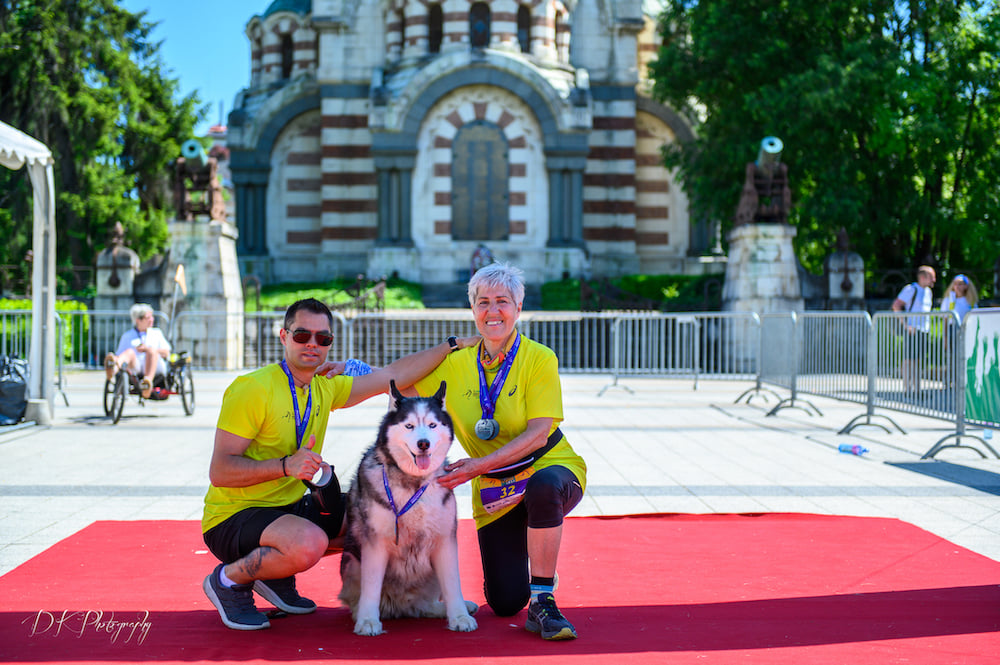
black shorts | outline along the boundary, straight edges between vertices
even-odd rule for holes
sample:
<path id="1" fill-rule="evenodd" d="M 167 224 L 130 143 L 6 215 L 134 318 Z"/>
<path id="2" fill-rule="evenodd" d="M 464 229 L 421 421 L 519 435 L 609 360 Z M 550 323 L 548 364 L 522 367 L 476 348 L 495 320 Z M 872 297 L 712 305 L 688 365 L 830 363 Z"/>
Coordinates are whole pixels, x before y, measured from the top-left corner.
<path id="1" fill-rule="evenodd" d="M 320 506 L 313 492 L 306 494 L 298 501 L 285 506 L 250 508 L 242 510 L 204 533 L 203 538 L 210 551 L 222 562 L 227 564 L 240 559 L 259 547 L 262 533 L 269 525 L 282 516 L 290 514 L 303 518 L 322 528 L 330 539 L 336 538 L 340 533 L 345 513 L 345 498 L 335 475 L 333 480 L 321 490 L 324 507 Z"/>

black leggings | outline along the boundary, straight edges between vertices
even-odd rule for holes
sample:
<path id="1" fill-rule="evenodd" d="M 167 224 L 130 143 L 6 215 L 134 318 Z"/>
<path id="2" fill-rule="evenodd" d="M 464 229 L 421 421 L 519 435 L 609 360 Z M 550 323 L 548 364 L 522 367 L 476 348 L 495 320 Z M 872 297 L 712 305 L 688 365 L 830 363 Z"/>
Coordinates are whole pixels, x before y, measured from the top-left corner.
<path id="1" fill-rule="evenodd" d="M 507 514 L 477 531 L 484 574 L 484 592 L 488 604 L 498 616 L 512 616 L 525 607 L 530 599 L 530 584 L 527 545 L 527 528 L 550 528 L 560 526 L 564 518 L 582 499 L 583 491 L 575 475 L 567 467 L 551 466 L 534 473 L 529 480 L 523 500 Z"/>

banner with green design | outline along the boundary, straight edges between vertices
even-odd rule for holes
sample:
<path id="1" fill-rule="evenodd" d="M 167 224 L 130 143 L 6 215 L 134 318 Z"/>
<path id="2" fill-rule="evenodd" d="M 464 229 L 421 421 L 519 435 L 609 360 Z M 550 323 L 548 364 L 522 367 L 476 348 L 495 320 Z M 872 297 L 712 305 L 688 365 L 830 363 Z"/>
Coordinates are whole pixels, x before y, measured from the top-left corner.
<path id="1" fill-rule="evenodd" d="M 1000 423 L 1000 310 L 977 310 L 969 313 L 966 321 L 965 350 L 967 380 L 965 394 L 966 419 L 996 424 Z"/>

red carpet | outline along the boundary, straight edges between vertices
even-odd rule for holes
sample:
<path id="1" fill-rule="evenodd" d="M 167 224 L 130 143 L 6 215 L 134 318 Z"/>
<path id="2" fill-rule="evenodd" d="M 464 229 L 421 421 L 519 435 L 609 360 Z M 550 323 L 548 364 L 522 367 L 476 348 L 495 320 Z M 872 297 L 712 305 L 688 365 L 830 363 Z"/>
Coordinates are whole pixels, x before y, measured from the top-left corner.
<path id="1" fill-rule="evenodd" d="M 371 639 L 353 636 L 349 613 L 337 605 L 339 557 L 334 556 L 299 577 L 299 589 L 322 606 L 316 614 L 273 620 L 270 630 L 247 633 L 226 629 L 201 591 L 201 580 L 216 565 L 202 544 L 195 522 L 97 522 L 0 578 L 0 661 L 40 663 L 338 662 L 348 661 L 466 663 L 631 663 L 946 664 L 996 664 L 1000 658 L 1000 564 L 897 520 L 766 513 L 762 515 L 664 515 L 611 518 L 570 518 L 565 533 L 557 599 L 582 636 L 573 642 L 548 643 L 523 630 L 524 615 L 501 619 L 483 607 L 478 616 L 480 630 L 465 635 L 448 632 L 442 620 L 386 621 L 387 635 Z M 463 585 L 466 598 L 483 603 L 478 552 L 471 523 L 463 520 L 460 531 Z"/>

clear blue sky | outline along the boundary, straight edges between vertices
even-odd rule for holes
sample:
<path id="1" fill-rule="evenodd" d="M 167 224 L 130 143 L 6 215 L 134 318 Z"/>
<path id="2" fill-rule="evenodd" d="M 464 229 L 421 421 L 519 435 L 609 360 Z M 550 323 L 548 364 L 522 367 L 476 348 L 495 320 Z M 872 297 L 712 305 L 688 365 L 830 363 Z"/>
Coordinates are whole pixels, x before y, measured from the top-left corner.
<path id="1" fill-rule="evenodd" d="M 160 55 L 171 77 L 179 80 L 181 95 L 197 91 L 202 103 L 210 106 L 205 119 L 195 129 L 200 136 L 206 134 L 209 127 L 219 122 L 221 102 L 223 125 L 232 108 L 236 92 L 250 84 L 250 48 L 244 30 L 250 19 L 266 10 L 273 0 L 119 0 L 120 6 L 135 14 L 147 10 L 146 21 L 159 24 L 152 33 L 153 41 L 161 42 Z"/>

